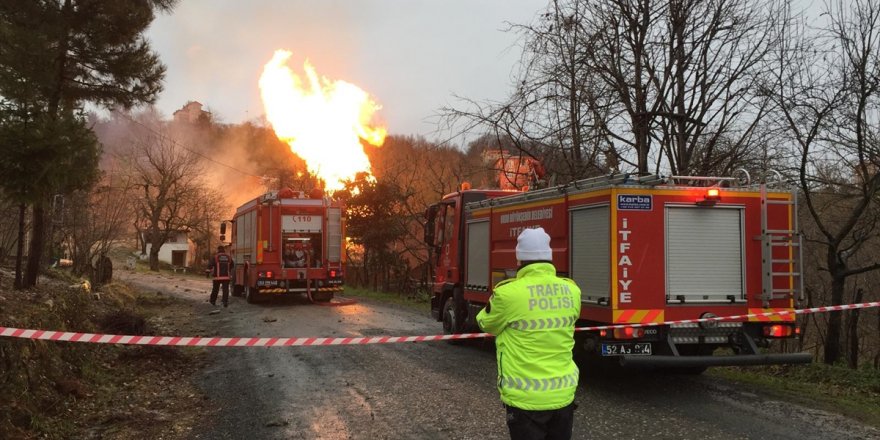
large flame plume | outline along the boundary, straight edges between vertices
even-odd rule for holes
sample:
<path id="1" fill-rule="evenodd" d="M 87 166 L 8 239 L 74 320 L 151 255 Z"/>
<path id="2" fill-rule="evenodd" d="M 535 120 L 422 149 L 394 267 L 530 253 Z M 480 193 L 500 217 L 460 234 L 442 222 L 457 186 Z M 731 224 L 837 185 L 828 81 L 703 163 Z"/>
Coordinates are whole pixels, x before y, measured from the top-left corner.
<path id="1" fill-rule="evenodd" d="M 304 64 L 304 79 L 293 72 L 286 64 L 292 52 L 278 49 L 271 60 L 265 66 L 259 82 L 262 98 L 268 119 L 279 139 L 289 144 L 292 150 L 306 162 L 310 172 L 324 180 L 327 190 L 342 189 L 342 180 L 354 178 L 358 172 L 370 173 L 370 162 L 358 139 L 363 139 L 372 145 L 381 146 L 386 136 L 385 127 L 371 127 L 370 122 L 374 115 L 381 107 L 364 91 L 355 85 L 341 80 L 332 81 L 318 75 L 313 67 L 307 60 Z"/>

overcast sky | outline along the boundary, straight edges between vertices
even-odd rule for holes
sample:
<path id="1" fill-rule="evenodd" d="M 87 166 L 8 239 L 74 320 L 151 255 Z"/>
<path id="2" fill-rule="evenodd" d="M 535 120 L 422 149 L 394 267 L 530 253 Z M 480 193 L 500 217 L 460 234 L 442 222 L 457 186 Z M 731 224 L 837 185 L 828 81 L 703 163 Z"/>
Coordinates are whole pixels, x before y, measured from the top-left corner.
<path id="1" fill-rule="evenodd" d="M 303 59 L 309 59 L 320 75 L 354 83 L 370 93 L 383 107 L 379 114 L 391 134 L 421 134 L 433 140 L 436 126 L 429 121 L 440 107 L 456 103 L 453 94 L 481 100 L 505 98 L 509 90 L 511 74 L 520 56 L 516 34 L 504 31 L 507 22 L 529 23 L 548 0 L 254 0 L 182 0 L 170 15 L 159 15 L 147 35 L 167 68 L 165 87 L 156 105 L 168 117 L 190 99 L 203 103 L 224 122 L 236 123 L 260 117 L 263 113 L 257 82 L 263 67 L 277 48 L 293 51 L 292 66 L 301 75 Z"/>

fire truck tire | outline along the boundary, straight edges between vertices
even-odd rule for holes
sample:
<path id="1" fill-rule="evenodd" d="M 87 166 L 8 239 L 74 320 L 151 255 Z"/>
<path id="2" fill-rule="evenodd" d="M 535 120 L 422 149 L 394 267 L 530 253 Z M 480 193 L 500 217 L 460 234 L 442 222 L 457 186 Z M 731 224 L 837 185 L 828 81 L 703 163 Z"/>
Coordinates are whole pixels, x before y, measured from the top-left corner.
<path id="1" fill-rule="evenodd" d="M 462 332 L 463 323 L 461 323 L 462 316 L 459 310 L 455 305 L 455 301 L 453 297 L 449 297 L 444 304 L 442 311 L 443 324 L 444 334 L 457 334 Z M 459 345 L 463 343 L 463 340 L 448 340 L 447 343 L 454 345 Z"/>
<path id="2" fill-rule="evenodd" d="M 244 286 L 238 285 L 233 284 L 231 294 L 235 297 L 239 297 L 243 296 L 244 288 Z"/>
<path id="3" fill-rule="evenodd" d="M 252 304 L 258 302 L 260 298 L 259 289 L 256 287 L 246 286 L 244 289 L 244 294 L 247 302 Z"/>

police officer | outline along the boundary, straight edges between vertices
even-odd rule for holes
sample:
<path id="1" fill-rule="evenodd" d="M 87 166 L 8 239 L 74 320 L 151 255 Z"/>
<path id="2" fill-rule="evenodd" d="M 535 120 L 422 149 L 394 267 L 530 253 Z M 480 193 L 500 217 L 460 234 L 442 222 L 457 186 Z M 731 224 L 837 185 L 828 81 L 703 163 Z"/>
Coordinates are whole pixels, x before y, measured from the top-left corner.
<path id="1" fill-rule="evenodd" d="M 574 325 L 580 313 L 582 295 L 573 280 L 557 277 L 552 261 L 549 235 L 541 228 L 526 229 L 517 237 L 516 256 L 520 265 L 516 277 L 497 283 L 487 305 L 477 316 L 477 321 L 482 330 L 495 335 L 499 393 L 507 411 L 507 422 L 511 439 L 571 439 L 575 394 L 580 373 L 573 360 Z"/>
<path id="2" fill-rule="evenodd" d="M 217 247 L 217 252 L 213 257 L 209 263 L 208 270 L 213 279 L 212 290 L 210 296 L 210 303 L 215 306 L 219 288 L 222 286 L 223 291 L 222 302 L 224 308 L 228 306 L 229 290 L 229 284 L 234 266 L 233 258 L 225 252 L 225 247 L 221 245 Z"/>

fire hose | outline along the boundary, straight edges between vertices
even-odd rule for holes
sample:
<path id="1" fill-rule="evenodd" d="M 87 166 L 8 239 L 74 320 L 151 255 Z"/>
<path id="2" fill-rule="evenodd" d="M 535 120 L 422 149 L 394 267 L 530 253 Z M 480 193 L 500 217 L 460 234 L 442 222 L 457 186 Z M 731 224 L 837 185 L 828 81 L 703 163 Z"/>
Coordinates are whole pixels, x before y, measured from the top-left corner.
<path id="1" fill-rule="evenodd" d="M 312 283 L 309 274 L 309 270 L 306 270 L 306 294 L 309 300 L 312 304 L 329 307 L 335 307 L 355 304 L 357 301 L 353 299 L 341 299 L 334 298 L 329 301 L 315 301 L 311 293 L 312 287 Z M 310 249 L 306 254 L 307 256 L 307 261 L 306 266 L 307 268 L 311 267 L 312 259 L 312 253 Z"/>

